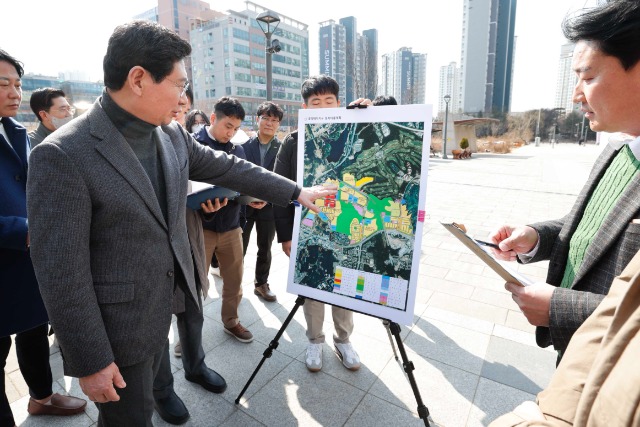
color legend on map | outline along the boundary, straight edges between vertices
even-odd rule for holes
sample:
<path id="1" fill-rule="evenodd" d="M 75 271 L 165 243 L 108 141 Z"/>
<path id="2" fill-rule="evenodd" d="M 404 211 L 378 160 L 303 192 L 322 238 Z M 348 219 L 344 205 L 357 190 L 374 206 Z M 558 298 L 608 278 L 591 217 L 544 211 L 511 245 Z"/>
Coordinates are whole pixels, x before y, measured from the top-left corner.
<path id="1" fill-rule="evenodd" d="M 339 293 L 341 285 L 342 271 L 342 269 L 338 267 L 336 270 L 334 280 L 334 288 L 333 286 L 334 291 Z"/>
<path id="2" fill-rule="evenodd" d="M 358 299 L 363 299 L 364 285 L 365 279 L 364 281 L 364 276 L 360 275 L 359 274 L 357 278 L 356 289 L 356 293 L 355 298 Z"/>
<path id="3" fill-rule="evenodd" d="M 389 284 L 389 276 L 382 276 L 381 290 L 380 295 L 380 299 L 379 303 L 385 305 L 387 305 L 388 300 Z"/>
<path id="4" fill-rule="evenodd" d="M 340 266 L 335 268 L 333 292 L 339 294 L 362 300 L 403 310 L 406 309 L 406 305 L 408 288 L 408 282 L 404 279 L 360 271 Z"/>

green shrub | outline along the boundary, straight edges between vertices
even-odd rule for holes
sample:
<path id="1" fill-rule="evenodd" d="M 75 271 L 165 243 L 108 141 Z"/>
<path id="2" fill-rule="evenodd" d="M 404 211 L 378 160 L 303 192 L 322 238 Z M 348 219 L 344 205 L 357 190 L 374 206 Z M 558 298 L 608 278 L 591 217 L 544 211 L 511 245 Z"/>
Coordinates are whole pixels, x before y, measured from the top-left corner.
<path id="1" fill-rule="evenodd" d="M 465 137 L 466 138 L 462 138 L 459 144 L 460 148 L 463 149 L 463 150 L 468 148 L 469 147 L 469 143 L 467 138 Z"/>

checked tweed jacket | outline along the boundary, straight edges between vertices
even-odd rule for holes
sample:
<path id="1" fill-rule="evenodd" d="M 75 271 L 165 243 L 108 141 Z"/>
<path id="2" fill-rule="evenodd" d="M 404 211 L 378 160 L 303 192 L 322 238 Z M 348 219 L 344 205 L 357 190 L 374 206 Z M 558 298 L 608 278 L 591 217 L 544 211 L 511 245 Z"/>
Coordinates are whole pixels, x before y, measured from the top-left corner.
<path id="1" fill-rule="evenodd" d="M 562 219 L 531 224 L 539 233 L 540 241 L 539 250 L 529 262 L 533 262 L 546 259 L 550 260 L 547 279 L 547 283 L 558 287 L 553 293 L 550 310 L 550 327 L 537 327 L 536 332 L 536 343 L 542 347 L 553 345 L 556 350 L 564 351 L 574 333 L 600 303 L 608 292 L 614 277 L 619 275 L 640 248 L 640 223 L 631 222 L 640 218 L 640 173 L 632 180 L 597 232 L 569 289 L 560 288 L 568 256 L 570 240 L 580 221 L 590 197 L 607 168 L 619 150 L 608 144 L 596 161 L 588 179 L 570 212 Z"/>
<path id="2" fill-rule="evenodd" d="M 31 235 L 31 253 L 42 296 L 62 350 L 66 375 L 82 377 L 95 373 L 114 361 L 119 366 L 131 366 L 152 357 L 165 344 L 170 325 L 173 294 L 176 284 L 182 287 L 189 298 L 198 301 L 185 219 L 188 178 L 223 186 L 282 205 L 288 204 L 296 188 L 294 183 L 243 160 L 210 149 L 198 143 L 176 123 L 156 128 L 155 134 L 166 185 L 167 219 L 165 219 L 150 180 L 126 140 L 109 119 L 98 100 L 87 113 L 60 128 L 31 153 L 27 189 L 28 216 Z"/>

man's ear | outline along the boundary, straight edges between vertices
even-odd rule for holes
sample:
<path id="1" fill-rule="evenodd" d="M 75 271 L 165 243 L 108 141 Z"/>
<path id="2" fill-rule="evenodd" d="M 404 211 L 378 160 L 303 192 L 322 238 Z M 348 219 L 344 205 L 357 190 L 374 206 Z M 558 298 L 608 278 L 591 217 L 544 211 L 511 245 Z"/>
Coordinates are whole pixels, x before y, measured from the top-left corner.
<path id="1" fill-rule="evenodd" d="M 38 113 L 39 118 L 40 116 L 41 121 L 44 121 L 46 118 L 46 114 L 48 113 L 44 110 L 40 110 Z"/>
<path id="2" fill-rule="evenodd" d="M 143 95 L 143 90 L 145 83 L 145 77 L 147 77 L 148 72 L 140 66 L 135 66 L 129 71 L 126 83 L 132 92 L 139 96 Z"/>
<path id="3" fill-rule="evenodd" d="M 303 109 L 307 109 L 307 104 L 305 103 L 303 103 L 302 106 Z"/>

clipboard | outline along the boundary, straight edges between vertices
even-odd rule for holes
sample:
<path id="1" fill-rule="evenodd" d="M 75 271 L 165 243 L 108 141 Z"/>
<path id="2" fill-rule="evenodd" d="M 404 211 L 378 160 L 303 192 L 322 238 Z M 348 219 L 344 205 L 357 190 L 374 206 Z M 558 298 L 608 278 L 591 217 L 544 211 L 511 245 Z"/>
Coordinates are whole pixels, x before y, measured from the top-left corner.
<path id="1" fill-rule="evenodd" d="M 508 282 L 516 283 L 522 286 L 528 286 L 533 284 L 534 282 L 530 279 L 511 269 L 505 266 L 495 259 L 491 253 L 483 245 L 479 243 L 474 239 L 467 235 L 465 231 L 456 223 L 441 223 L 441 224 L 495 272 L 503 279 Z"/>

